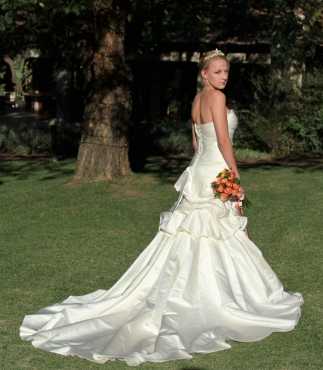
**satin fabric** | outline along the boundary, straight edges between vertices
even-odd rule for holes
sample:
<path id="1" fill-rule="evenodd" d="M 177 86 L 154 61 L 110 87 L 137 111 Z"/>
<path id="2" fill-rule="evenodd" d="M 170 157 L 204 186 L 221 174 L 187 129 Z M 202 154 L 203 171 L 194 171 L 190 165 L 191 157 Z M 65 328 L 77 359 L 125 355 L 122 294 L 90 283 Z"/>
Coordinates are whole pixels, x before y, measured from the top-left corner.
<path id="1" fill-rule="evenodd" d="M 192 358 L 192 353 L 206 353 L 229 349 L 231 340 L 243 342 L 258 341 L 275 332 L 293 331 L 301 315 L 301 306 L 304 302 L 301 293 L 285 291 L 281 282 L 264 258 L 261 251 L 246 235 L 247 217 L 239 215 L 233 202 L 223 202 L 214 198 L 210 184 L 220 170 L 228 167 L 218 147 L 213 122 L 194 126 L 198 141 L 198 148 L 189 165 L 175 183 L 175 188 L 179 193 L 178 199 L 169 211 L 161 213 L 158 231 L 152 240 L 118 281 L 108 290 L 100 289 L 84 296 L 71 296 L 59 303 L 51 305 L 25 317 L 20 328 L 20 337 L 24 340 L 31 341 L 34 347 L 66 356 L 78 356 L 100 364 L 117 359 L 125 361 L 129 366 L 135 366 L 147 361 L 156 362 Z M 228 114 L 229 135 L 232 141 L 237 124 L 237 117 L 232 109 Z"/>

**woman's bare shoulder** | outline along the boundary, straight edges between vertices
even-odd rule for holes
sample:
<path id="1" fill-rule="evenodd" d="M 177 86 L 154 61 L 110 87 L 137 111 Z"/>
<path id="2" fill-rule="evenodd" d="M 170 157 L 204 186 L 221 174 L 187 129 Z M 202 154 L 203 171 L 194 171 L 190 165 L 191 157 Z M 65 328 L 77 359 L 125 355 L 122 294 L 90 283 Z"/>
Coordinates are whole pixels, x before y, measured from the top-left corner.
<path id="1" fill-rule="evenodd" d="M 199 104 L 199 102 L 201 98 L 200 94 L 201 96 L 201 94 L 199 91 L 195 96 L 192 102 L 192 106 L 196 105 L 198 102 Z"/>
<path id="2" fill-rule="evenodd" d="M 213 89 L 207 93 L 206 98 L 208 101 L 217 102 L 221 104 L 226 102 L 226 97 L 224 93 L 222 91 Z"/>
<path id="3" fill-rule="evenodd" d="M 192 102 L 192 104 L 191 108 L 192 114 L 197 110 L 200 104 L 200 93 L 197 93 L 194 98 Z"/>

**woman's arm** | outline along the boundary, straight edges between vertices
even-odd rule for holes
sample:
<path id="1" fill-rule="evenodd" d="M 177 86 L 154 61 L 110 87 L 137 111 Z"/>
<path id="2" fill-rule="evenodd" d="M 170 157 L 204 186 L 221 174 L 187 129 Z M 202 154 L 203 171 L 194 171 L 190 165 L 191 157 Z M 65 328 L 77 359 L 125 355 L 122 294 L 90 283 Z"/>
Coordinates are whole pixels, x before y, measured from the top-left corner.
<path id="1" fill-rule="evenodd" d="M 197 149 L 197 141 L 194 127 L 194 123 L 192 120 L 192 146 L 195 153 Z"/>
<path id="2" fill-rule="evenodd" d="M 198 100 L 198 94 L 197 94 L 194 99 L 192 103 L 191 110 L 192 129 L 192 146 L 195 153 L 197 149 L 197 141 L 194 124 L 195 124 L 195 112 Z"/>
<path id="3" fill-rule="evenodd" d="M 225 160 L 228 165 L 235 173 L 238 178 L 240 177 L 231 141 L 229 135 L 226 107 L 226 97 L 222 92 L 216 91 L 209 95 L 209 104 L 216 133 L 219 148 Z"/>

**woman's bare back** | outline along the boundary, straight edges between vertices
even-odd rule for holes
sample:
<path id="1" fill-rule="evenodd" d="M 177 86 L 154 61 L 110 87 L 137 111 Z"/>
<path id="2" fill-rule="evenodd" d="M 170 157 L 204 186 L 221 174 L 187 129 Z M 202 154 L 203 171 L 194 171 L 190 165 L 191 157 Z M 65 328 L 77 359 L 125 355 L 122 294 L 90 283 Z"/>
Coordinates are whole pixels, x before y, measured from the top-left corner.
<path id="1" fill-rule="evenodd" d="M 191 115 L 192 121 L 196 124 L 203 124 L 208 123 L 213 121 L 212 117 L 211 104 L 213 105 L 213 109 L 217 109 L 216 102 L 214 98 L 216 94 L 220 94 L 225 95 L 221 92 L 217 91 L 200 91 L 195 97 L 192 104 L 192 108 Z M 222 109 L 224 108 L 218 105 L 218 109 Z"/>

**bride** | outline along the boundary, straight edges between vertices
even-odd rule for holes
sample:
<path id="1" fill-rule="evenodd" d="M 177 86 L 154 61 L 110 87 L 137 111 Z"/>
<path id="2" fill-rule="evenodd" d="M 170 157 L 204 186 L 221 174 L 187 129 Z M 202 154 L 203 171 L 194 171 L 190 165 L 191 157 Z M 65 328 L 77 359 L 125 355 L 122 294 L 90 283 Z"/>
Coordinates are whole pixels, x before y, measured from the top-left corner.
<path id="1" fill-rule="evenodd" d="M 141 253 L 119 280 L 108 290 L 101 289 L 82 296 L 70 296 L 62 302 L 51 305 L 25 317 L 20 328 L 20 337 L 40 349 L 66 356 L 78 356 L 100 364 L 117 359 L 125 361 L 129 366 L 135 366 L 147 361 L 158 362 L 180 359 L 191 359 L 193 353 L 206 353 L 230 349 L 229 341 L 251 342 L 260 340 L 275 332 L 286 332 L 294 329 L 300 317 L 303 298 L 300 293 L 284 291 L 282 283 L 263 257 L 262 253 L 249 237 L 246 230 L 247 218 L 239 210 L 239 203 L 215 198 L 210 184 L 219 172 L 229 167 L 240 177 L 232 147 L 232 140 L 237 124 L 237 118 L 233 110 L 227 110 L 225 96 L 222 91 L 228 81 L 229 62 L 224 54 L 216 49 L 205 54 L 202 59 L 200 72 L 203 82 L 203 89 L 196 95 L 192 107 L 192 137 L 195 153 L 191 162 L 174 185 L 179 194 L 178 199 L 170 210 L 161 214 L 159 230 L 150 243 Z"/>

